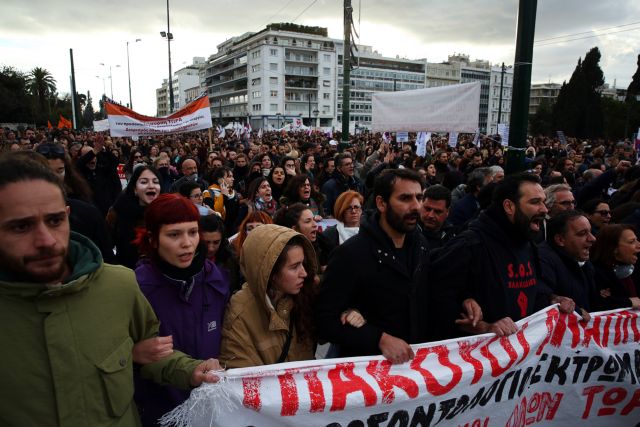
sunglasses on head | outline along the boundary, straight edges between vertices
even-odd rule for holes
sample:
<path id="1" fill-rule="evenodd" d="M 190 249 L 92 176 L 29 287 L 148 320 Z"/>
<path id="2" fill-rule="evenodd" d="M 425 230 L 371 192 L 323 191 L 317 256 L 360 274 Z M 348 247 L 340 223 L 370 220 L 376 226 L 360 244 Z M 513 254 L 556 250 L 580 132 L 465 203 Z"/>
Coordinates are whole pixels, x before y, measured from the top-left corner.
<path id="1" fill-rule="evenodd" d="M 40 145 L 36 148 L 36 152 L 45 156 L 49 158 L 64 158 L 65 154 L 65 150 L 62 146 L 54 144 L 43 144 L 45 145 Z"/>

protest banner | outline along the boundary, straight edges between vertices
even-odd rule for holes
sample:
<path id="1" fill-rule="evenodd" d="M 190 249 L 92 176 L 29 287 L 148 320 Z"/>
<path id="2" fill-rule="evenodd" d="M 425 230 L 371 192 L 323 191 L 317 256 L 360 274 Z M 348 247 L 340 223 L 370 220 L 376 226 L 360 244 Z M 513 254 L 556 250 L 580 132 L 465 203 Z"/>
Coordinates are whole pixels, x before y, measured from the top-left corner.
<path id="1" fill-rule="evenodd" d="M 443 132 L 448 132 L 452 131 L 473 133 L 479 127 L 480 82 L 462 84 L 394 92 L 373 92 L 372 97 L 372 122 L 371 127 L 374 132 L 394 131 L 399 132 L 405 131 L 416 132 L 422 131 Z"/>
<path id="2" fill-rule="evenodd" d="M 448 141 L 448 145 L 454 148 L 457 146 L 458 136 L 458 132 L 450 132 L 449 135 Z"/>
<path id="3" fill-rule="evenodd" d="M 208 96 L 203 95 L 169 116 L 160 118 L 145 116 L 137 113 L 108 99 L 104 103 L 108 117 L 110 136 L 115 137 L 150 136 L 189 132 L 211 128 L 212 124 Z"/>
<path id="4" fill-rule="evenodd" d="M 498 133 L 501 137 L 501 141 L 500 141 L 502 146 L 505 147 L 509 145 L 509 124 L 499 123 L 497 127 L 498 127 Z"/>
<path id="5" fill-rule="evenodd" d="M 518 427 L 539 424 L 565 427 L 579 424 L 593 426 L 633 426 L 640 418 L 640 347 L 640 323 L 638 310 L 617 310 L 592 314 L 590 322 L 582 322 L 576 314 L 562 314 L 555 305 L 517 322 L 520 331 L 506 338 L 488 334 L 412 346 L 415 354 L 411 362 L 394 366 L 380 356 L 307 361 L 229 370 L 221 374 L 222 380 L 216 384 L 206 384 L 194 390 L 187 401 L 163 418 L 163 423 L 182 426 L 306 426 L 340 427 L 373 426 L 457 426 L 478 427 L 497 426 Z"/>

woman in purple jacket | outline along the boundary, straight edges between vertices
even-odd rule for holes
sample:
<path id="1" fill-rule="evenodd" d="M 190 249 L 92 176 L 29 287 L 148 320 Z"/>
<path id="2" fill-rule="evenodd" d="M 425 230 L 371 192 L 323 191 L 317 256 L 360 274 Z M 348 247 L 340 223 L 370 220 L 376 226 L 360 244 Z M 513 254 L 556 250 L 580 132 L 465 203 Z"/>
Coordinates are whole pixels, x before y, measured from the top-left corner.
<path id="1" fill-rule="evenodd" d="M 190 201 L 178 194 L 163 194 L 151 203 L 145 210 L 145 230 L 139 230 L 137 240 L 142 258 L 139 262 L 135 271 L 140 288 L 152 306 L 160 322 L 159 334 L 165 345 L 181 351 L 195 358 L 217 358 L 220 350 L 222 323 L 225 308 L 229 298 L 230 286 L 228 280 L 213 262 L 207 259 L 207 249 L 200 235 L 198 210 Z M 179 390 L 169 386 L 162 386 L 136 377 L 136 391 L 135 395 L 143 426 L 157 425 L 158 418 L 185 400 L 189 395 L 189 391 Z"/>

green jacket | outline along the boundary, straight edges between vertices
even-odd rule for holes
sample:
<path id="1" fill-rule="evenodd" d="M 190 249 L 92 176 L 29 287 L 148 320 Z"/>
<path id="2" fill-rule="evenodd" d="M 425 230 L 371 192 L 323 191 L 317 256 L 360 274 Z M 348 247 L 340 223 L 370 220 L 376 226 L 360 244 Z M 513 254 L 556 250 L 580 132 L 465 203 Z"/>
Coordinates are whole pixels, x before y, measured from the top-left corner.
<path id="1" fill-rule="evenodd" d="M 133 402 L 133 373 L 132 348 L 134 343 L 157 335 L 159 323 L 151 307 L 139 289 L 132 271 L 124 267 L 103 264 L 99 250 L 84 236 L 72 232 L 69 250 L 69 259 L 74 271 L 66 282 L 58 286 L 14 281 L 7 271 L 0 270 L 0 367 L 0 426 L 139 426 L 137 411 Z M 170 383 L 188 389 L 191 373 L 199 362 L 176 351 L 170 358 L 142 367 L 142 376 L 163 383 Z"/>

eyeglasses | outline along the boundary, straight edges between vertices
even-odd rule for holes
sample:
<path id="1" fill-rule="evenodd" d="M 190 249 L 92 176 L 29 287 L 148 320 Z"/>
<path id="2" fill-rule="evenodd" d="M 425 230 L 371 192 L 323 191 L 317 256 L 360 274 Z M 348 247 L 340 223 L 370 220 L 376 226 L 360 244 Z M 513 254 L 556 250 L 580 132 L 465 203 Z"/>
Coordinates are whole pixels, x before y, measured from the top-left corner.
<path id="1" fill-rule="evenodd" d="M 602 216 L 611 216 L 611 211 L 609 210 L 597 210 L 593 212 L 599 214 Z"/>
<path id="2" fill-rule="evenodd" d="M 65 154 L 65 150 L 62 146 L 54 144 L 43 144 L 36 147 L 36 152 L 43 155 L 48 158 L 64 158 Z"/>
<path id="3" fill-rule="evenodd" d="M 362 207 L 357 205 L 355 206 L 350 206 L 346 208 L 347 211 L 354 212 L 358 212 L 362 210 Z"/>

